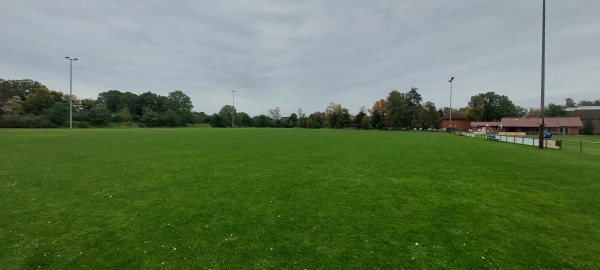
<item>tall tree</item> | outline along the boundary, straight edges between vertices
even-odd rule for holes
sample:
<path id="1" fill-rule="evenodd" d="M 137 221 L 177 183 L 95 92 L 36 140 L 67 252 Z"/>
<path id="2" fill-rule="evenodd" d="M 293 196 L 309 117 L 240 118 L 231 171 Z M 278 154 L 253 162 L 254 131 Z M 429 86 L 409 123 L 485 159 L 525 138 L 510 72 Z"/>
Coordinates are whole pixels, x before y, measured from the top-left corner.
<path id="1" fill-rule="evenodd" d="M 277 120 L 281 119 L 280 108 L 281 107 L 276 107 L 272 109 L 269 109 L 268 111 L 269 117 L 273 119 L 273 120 Z"/>
<path id="2" fill-rule="evenodd" d="M 386 100 L 387 110 L 388 114 L 386 119 L 386 123 L 395 127 L 406 127 L 408 124 L 407 114 L 408 110 L 408 99 L 406 98 L 406 94 L 401 93 L 396 90 L 392 90 L 388 95 Z"/>
<path id="3" fill-rule="evenodd" d="M 110 90 L 105 92 L 101 92 L 98 96 L 97 103 L 102 105 L 110 111 L 110 112 L 115 113 L 120 109 L 121 101 L 121 97 L 123 93 L 117 90 Z"/>
<path id="4" fill-rule="evenodd" d="M 119 112 L 123 110 L 123 108 L 127 108 L 130 114 L 134 114 L 138 113 L 142 111 L 142 107 L 138 108 L 139 105 L 140 107 L 139 97 L 138 95 L 130 92 L 126 92 L 121 94 L 119 103 L 118 108 L 117 108 Z M 141 115 L 141 112 L 140 114 L 137 115 Z"/>
<path id="5" fill-rule="evenodd" d="M 485 97 L 484 97 L 480 94 L 481 95 L 472 96 L 469 102 L 468 103 L 468 108 L 466 116 L 467 119 L 473 121 L 483 121 L 485 113 L 486 102 Z"/>
<path id="6" fill-rule="evenodd" d="M 371 120 L 369 116 L 367 115 L 365 115 L 361 120 L 360 124 L 362 129 L 369 130 L 372 128 L 371 124 Z"/>
<path id="7" fill-rule="evenodd" d="M 298 118 L 297 126 L 299 127 L 306 128 L 307 126 L 307 117 L 306 115 L 300 107 L 297 112 Z"/>
<path id="8" fill-rule="evenodd" d="M 370 122 L 371 126 L 377 129 L 383 129 L 383 128 L 385 125 L 385 119 L 380 111 L 377 110 L 372 112 L 370 118 Z"/>
<path id="9" fill-rule="evenodd" d="M 371 125 L 376 128 L 381 130 L 384 126 L 387 120 L 388 112 L 388 107 L 387 103 L 388 103 L 385 99 L 381 99 L 377 101 L 376 101 L 372 107 L 369 111 L 371 115 Z"/>
<path id="10" fill-rule="evenodd" d="M 220 116 L 221 115 L 226 126 L 231 127 L 232 123 L 232 117 L 236 112 L 235 108 L 231 105 L 224 105 L 219 112 Z"/>
<path id="11" fill-rule="evenodd" d="M 420 121 L 418 121 L 418 117 L 421 106 L 422 96 L 417 92 L 418 88 L 412 87 L 410 91 L 405 94 L 407 107 L 406 110 L 405 122 L 412 127 L 417 127 L 414 125 L 420 125 Z"/>
<path id="12" fill-rule="evenodd" d="M 55 102 L 52 107 L 46 109 L 44 113 L 46 117 L 47 117 L 49 121 L 58 126 L 63 126 L 67 119 L 69 114 L 69 107 L 67 103 L 63 102 Z"/>
<path id="13" fill-rule="evenodd" d="M 367 116 L 366 110 L 364 106 L 362 107 L 361 107 L 359 111 L 356 115 L 355 118 L 354 123 L 357 124 L 361 125 L 362 121 L 365 116 Z"/>
<path id="14" fill-rule="evenodd" d="M 551 103 L 546 107 L 546 111 L 545 116 L 550 117 L 563 117 L 567 116 L 567 112 L 562 106 L 552 103 Z"/>
<path id="15" fill-rule="evenodd" d="M 89 121 L 93 124 L 97 126 L 103 126 L 110 122 L 111 118 L 111 112 L 106 108 L 102 106 L 97 106 L 90 110 L 88 114 Z"/>
<path id="16" fill-rule="evenodd" d="M 26 97 L 23 103 L 23 108 L 26 113 L 30 113 L 36 115 L 42 115 L 45 111 L 53 106 L 57 102 L 64 102 L 66 103 L 68 99 L 61 93 L 59 92 L 49 90 L 45 87 L 41 87 L 34 91 L 29 93 Z"/>
<path id="17" fill-rule="evenodd" d="M 326 126 L 327 120 L 327 115 L 323 112 L 316 111 L 308 116 L 307 119 L 307 127 L 312 128 L 322 128 Z"/>
<path id="18" fill-rule="evenodd" d="M 183 125 L 182 124 L 180 114 L 175 111 L 174 110 L 169 108 L 165 112 L 160 118 L 160 122 L 161 126 L 175 127 Z"/>
<path id="19" fill-rule="evenodd" d="M 571 98 L 566 98 L 565 101 L 565 107 L 567 108 L 571 108 L 576 106 L 576 105 L 575 101 Z"/>
<path id="20" fill-rule="evenodd" d="M 221 114 L 215 113 L 210 116 L 208 121 L 211 127 L 227 127 L 226 120 Z"/>
<path id="21" fill-rule="evenodd" d="M 434 128 L 436 129 L 441 128 L 441 119 L 439 113 L 439 112 L 436 108 L 434 103 L 429 101 L 427 102 L 426 102 L 424 108 L 423 106 L 421 111 L 420 119 L 424 128 Z"/>
<path id="22" fill-rule="evenodd" d="M 268 127 L 272 126 L 272 122 L 273 120 L 269 117 L 266 115 L 263 114 L 253 117 L 253 125 L 256 127 Z"/>
<path id="23" fill-rule="evenodd" d="M 327 123 L 330 128 L 344 128 L 349 122 L 350 124 L 350 119 L 349 112 L 347 108 L 342 107 L 342 105 L 331 102 L 326 109 L 325 113 L 327 117 Z"/>
<path id="24" fill-rule="evenodd" d="M 169 93 L 167 99 L 167 107 L 178 113 L 188 112 L 192 112 L 191 111 L 193 107 L 191 100 L 186 94 L 179 90 L 176 90 L 176 91 Z"/>
<path id="25" fill-rule="evenodd" d="M 296 113 L 292 113 L 289 117 L 288 120 L 290 128 L 291 127 L 296 127 L 298 123 L 298 115 Z"/>
<path id="26" fill-rule="evenodd" d="M 80 111 L 84 112 L 88 112 L 90 110 L 94 107 L 95 107 L 97 103 L 96 100 L 95 100 L 88 98 L 89 99 L 84 99 L 80 100 L 79 105 L 79 107 Z"/>
<path id="27" fill-rule="evenodd" d="M 146 92 L 140 95 L 138 100 L 139 104 L 136 108 L 141 108 L 143 111 L 146 107 L 147 108 L 153 111 L 158 114 L 162 114 L 165 110 L 164 105 L 166 98 L 151 92 Z M 138 113 L 137 111 L 134 113 Z"/>
<path id="28" fill-rule="evenodd" d="M 192 114 L 194 119 L 194 123 L 199 124 L 204 124 L 208 122 L 208 120 L 209 116 L 204 112 L 193 112 Z"/>
<path id="29" fill-rule="evenodd" d="M 236 123 L 240 123 L 237 125 L 244 127 L 252 127 L 253 125 L 254 124 L 252 119 L 247 113 L 243 112 L 238 112 L 236 115 L 235 119 Z"/>
<path id="30" fill-rule="evenodd" d="M 484 94 L 479 94 L 471 97 L 471 99 L 468 104 L 466 115 L 468 120 L 475 121 L 499 121 L 505 117 L 520 117 L 521 112 L 512 102 L 507 96 L 497 94 L 494 92 L 488 92 Z"/>
<path id="31" fill-rule="evenodd" d="M 159 116 L 154 110 L 149 107 L 144 107 L 143 110 L 140 120 L 144 126 L 149 127 L 153 127 L 158 125 L 159 121 Z"/>
<path id="32" fill-rule="evenodd" d="M 132 117 L 133 118 L 128 108 L 126 107 L 125 107 L 121 109 L 115 114 L 114 120 L 117 122 L 128 122 L 132 121 Z"/>
<path id="33" fill-rule="evenodd" d="M 24 101 L 27 95 L 36 91 L 41 88 L 46 89 L 47 91 L 47 87 L 38 82 L 29 79 L 19 80 L 8 80 L 0 79 L 0 104 L 7 102 L 14 97 L 18 97 L 20 101 Z"/>

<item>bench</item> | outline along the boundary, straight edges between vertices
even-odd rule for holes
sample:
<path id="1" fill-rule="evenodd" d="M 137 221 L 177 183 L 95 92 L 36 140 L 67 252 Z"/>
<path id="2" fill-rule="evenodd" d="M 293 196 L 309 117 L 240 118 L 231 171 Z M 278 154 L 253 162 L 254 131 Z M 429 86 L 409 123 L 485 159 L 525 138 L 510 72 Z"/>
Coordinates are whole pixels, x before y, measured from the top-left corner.
<path id="1" fill-rule="evenodd" d="M 498 141 L 497 137 L 496 139 L 496 134 L 494 133 L 487 133 L 486 135 L 486 139 L 492 141 Z"/>

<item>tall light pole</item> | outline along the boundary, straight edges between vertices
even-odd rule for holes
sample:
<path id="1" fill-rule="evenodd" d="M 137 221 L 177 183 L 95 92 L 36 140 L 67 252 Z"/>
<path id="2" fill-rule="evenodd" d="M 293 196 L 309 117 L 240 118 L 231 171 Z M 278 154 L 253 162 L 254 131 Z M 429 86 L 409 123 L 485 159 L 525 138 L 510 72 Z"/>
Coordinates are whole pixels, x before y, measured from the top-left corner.
<path id="1" fill-rule="evenodd" d="M 232 107 L 233 105 L 232 114 L 232 128 L 234 128 L 234 124 L 235 112 L 235 92 L 238 92 L 234 90 L 232 90 L 233 98 Z"/>
<path id="2" fill-rule="evenodd" d="M 543 0 L 543 15 L 542 38 L 542 51 L 541 84 L 541 95 L 540 112 L 541 116 L 539 128 L 539 143 L 538 148 L 543 150 L 544 120 L 544 114 L 545 104 L 544 100 L 545 90 L 545 24 L 546 2 L 547 1 Z"/>
<path id="3" fill-rule="evenodd" d="M 71 130 L 72 128 L 72 67 L 73 61 L 76 61 L 80 59 L 76 58 L 72 58 L 68 56 L 65 56 L 66 59 L 70 61 L 70 85 L 69 104 L 69 124 Z"/>
<path id="4" fill-rule="evenodd" d="M 452 93 L 453 81 L 454 77 L 450 77 L 452 78 L 447 82 L 450 82 L 451 86 L 450 93 L 450 106 L 449 123 L 449 128 L 452 128 Z"/>

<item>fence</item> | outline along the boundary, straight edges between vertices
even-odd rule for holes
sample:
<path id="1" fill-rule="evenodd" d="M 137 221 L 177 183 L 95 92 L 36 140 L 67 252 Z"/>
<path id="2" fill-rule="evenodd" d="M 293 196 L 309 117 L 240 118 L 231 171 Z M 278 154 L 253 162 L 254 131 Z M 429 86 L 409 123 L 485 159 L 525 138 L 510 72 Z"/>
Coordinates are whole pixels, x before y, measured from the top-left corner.
<path id="1" fill-rule="evenodd" d="M 470 137 L 474 138 L 478 138 L 478 137 L 486 139 L 492 141 L 497 141 L 517 144 L 526 145 L 537 147 L 539 146 L 539 139 L 537 138 L 520 137 L 512 136 L 500 135 L 488 133 L 489 134 L 478 134 L 470 132 L 456 132 L 457 135 Z M 557 149 L 561 149 L 562 145 L 562 141 L 560 140 L 543 139 L 543 144 L 544 148 Z"/>

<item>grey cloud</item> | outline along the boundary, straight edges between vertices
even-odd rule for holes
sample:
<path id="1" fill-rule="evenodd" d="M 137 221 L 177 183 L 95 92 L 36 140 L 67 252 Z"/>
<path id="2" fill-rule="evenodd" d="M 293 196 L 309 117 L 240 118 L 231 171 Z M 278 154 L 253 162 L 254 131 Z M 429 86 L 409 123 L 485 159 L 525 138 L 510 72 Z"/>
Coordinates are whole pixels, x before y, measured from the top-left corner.
<path id="1" fill-rule="evenodd" d="M 68 63 L 62 58 L 66 55 L 81 58 L 74 66 L 74 90 L 78 97 L 95 98 L 99 92 L 114 89 L 139 93 L 150 91 L 165 95 L 172 90 L 182 90 L 190 96 L 197 111 L 216 112 L 224 105 L 231 103 L 232 89 L 236 89 L 236 107 L 252 115 L 262 114 L 277 105 L 285 115 L 301 109 L 308 113 L 324 109 L 329 102 L 340 103 L 356 113 L 361 106 L 368 107 L 394 89 L 405 91 L 417 86 L 425 101 L 434 101 L 438 107 L 448 106 L 449 77 L 456 76 L 453 105 L 465 106 L 470 96 L 486 91 L 494 91 L 509 96 L 515 103 L 524 107 L 539 106 L 541 40 L 541 1 L 481 1 L 477 0 L 443 1 L 268 1 L 24 1 L 10 0 L 3 5 L 10 12 L 0 18 L 0 77 L 7 79 L 31 78 L 40 81 L 52 89 L 63 91 L 68 90 Z M 600 5 L 596 0 L 548 1 L 547 102 L 562 103 L 567 96 L 576 99 L 598 99 L 596 87 L 600 81 L 598 54 L 600 24 L 596 18 Z"/>

